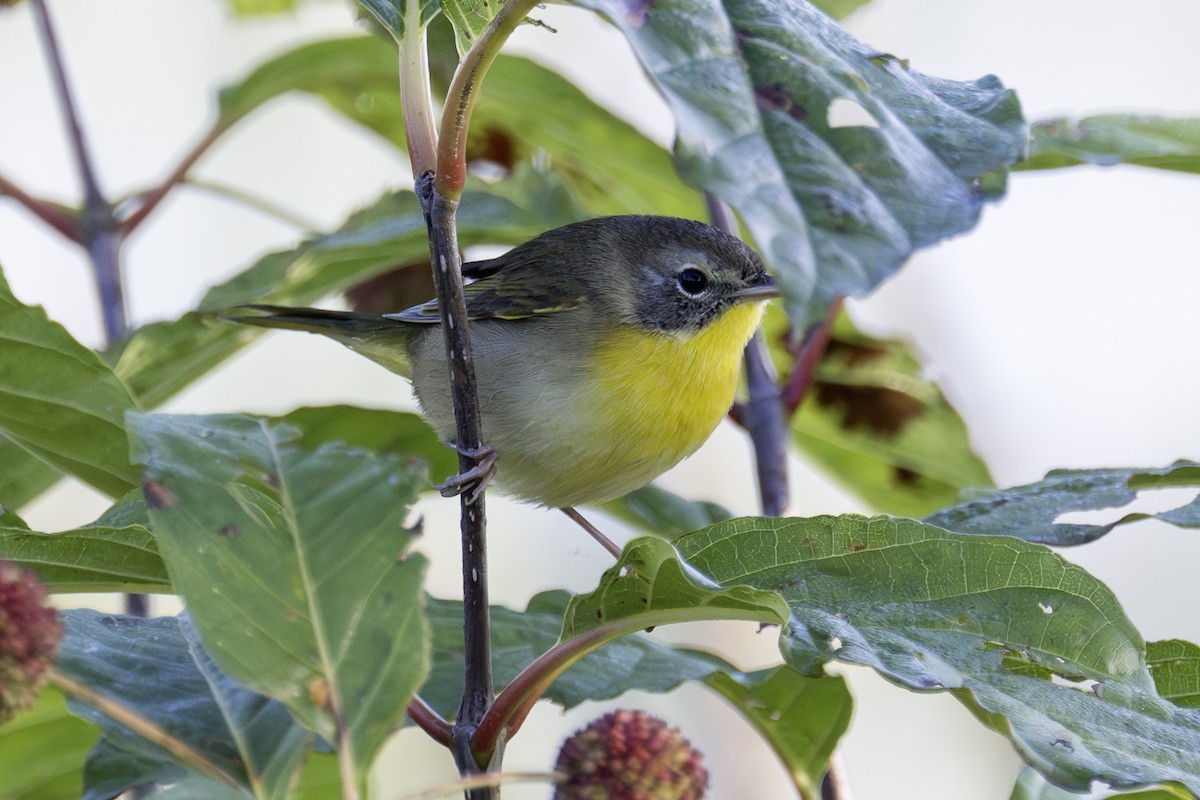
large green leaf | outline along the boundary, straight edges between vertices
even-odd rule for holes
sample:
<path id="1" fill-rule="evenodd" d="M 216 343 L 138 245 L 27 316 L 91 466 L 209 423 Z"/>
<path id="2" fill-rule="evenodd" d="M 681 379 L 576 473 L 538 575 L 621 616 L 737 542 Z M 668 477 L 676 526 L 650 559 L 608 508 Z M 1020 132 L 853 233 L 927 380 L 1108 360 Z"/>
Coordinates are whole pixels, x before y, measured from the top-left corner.
<path id="1" fill-rule="evenodd" d="M 686 681 L 700 682 L 719 693 L 753 725 L 775 749 L 804 797 L 811 797 L 850 718 L 852 700 L 843 678 L 809 678 L 786 666 L 745 674 L 712 654 L 662 644 L 649 635 L 638 633 L 611 641 L 576 662 L 549 687 L 545 697 L 567 709 L 584 702 L 615 698 L 628 691 L 668 692 Z M 570 596 L 563 591 L 536 594 L 524 612 L 493 606 L 491 617 L 496 686 L 505 687 L 524 667 L 557 643 Z M 444 713 L 453 713 L 462 691 L 462 606 L 459 602 L 432 600 L 429 607 L 434 633 L 434 666 L 421 692 L 422 697 Z"/>
<path id="2" fill-rule="evenodd" d="M 806 798 L 819 796 L 820 783 L 839 740 L 849 727 L 852 710 L 852 701 L 844 679 L 838 675 L 815 678 L 803 675 L 789 666 L 783 666 L 746 675 L 716 672 L 706 682 L 744 714 L 771 745 L 784 763 L 802 796 Z"/>
<path id="3" fill-rule="evenodd" d="M 560 75 L 525 58 L 500 56 L 491 64 L 473 109 L 468 144 L 468 160 L 488 160 L 510 170 L 537 157 L 573 187 L 590 214 L 654 213 L 702 219 L 706 211 L 698 193 L 678 179 L 669 153 L 597 103 Z M 301 91 L 320 97 L 335 110 L 402 149 L 405 145 L 402 109 L 397 88 L 397 51 L 394 45 L 377 37 L 350 37 L 307 44 L 270 60 L 221 94 L 222 117 L 233 121 L 275 96 L 288 91 Z"/>
<path id="4" fill-rule="evenodd" d="M 430 427 L 419 415 L 388 410 L 336 405 L 321 407 L 305 407 L 296 409 L 278 420 L 299 429 L 300 437 L 296 444 L 312 447 L 329 442 L 339 442 L 380 454 L 393 454 L 408 458 L 419 455 L 437 476 L 453 475 L 459 469 L 456 452 L 439 439 Z M 416 468 L 410 463 L 410 469 Z"/>
<path id="5" fill-rule="evenodd" d="M 827 14 L 836 19 L 844 18 L 854 11 L 870 2 L 870 0 L 814 0 L 814 5 L 819 8 Z M 244 2 L 247 0 L 240 0 Z"/>
<path id="6" fill-rule="evenodd" d="M 781 636 L 786 659 L 804 671 L 832 658 L 873 667 L 887 678 L 918 691 L 951 690 L 990 726 L 1009 736 L 1025 759 L 1057 783 L 1082 790 L 1098 779 L 1118 788 L 1169 781 L 1200 787 L 1200 713 L 1174 706 L 1157 695 L 1145 664 L 1144 645 L 1106 586 L 1046 548 L 1005 537 L 961 536 L 910 520 L 823 517 L 809 520 L 749 519 L 725 523 L 680 539 L 675 543 L 688 564 L 721 586 L 746 585 L 777 590 L 787 601 L 793 617 Z"/>
<path id="7" fill-rule="evenodd" d="M 918 73 L 902 60 L 858 42 L 806 0 L 669 0 L 631 4 L 622 0 L 580 0 L 605 14 L 625 35 L 674 112 L 678 129 L 675 157 L 685 180 L 715 193 L 738 211 L 785 290 L 789 313 L 802 331 L 822 317 L 835 296 L 865 293 L 897 269 L 914 250 L 974 227 L 983 201 L 1001 191 L 1003 171 L 1022 155 L 1026 132 L 1015 96 L 991 76 L 971 82 L 948 81 Z M 851 111 L 844 123 L 835 104 Z"/>
<path id="8" fill-rule="evenodd" d="M 337 232 L 314 239 L 293 250 L 268 255 L 231 280 L 210 290 L 200 304 L 202 311 L 214 311 L 249 302 L 308 304 L 399 266 L 427 263 L 428 253 L 425 224 L 416 197 L 408 191 L 386 195 L 370 207 L 352 216 Z M 175 321 L 146 326 L 135 332 L 120 354 L 115 370 L 144 406 L 157 406 L 261 334 L 262 330 L 215 319 L 209 314 L 190 313 Z M 546 230 L 579 219 L 579 211 L 561 182 L 547 174 L 524 171 L 489 187 L 472 183 L 459 208 L 458 225 L 460 244 L 517 244 Z"/>
<path id="9" fill-rule="evenodd" d="M 131 492 L 91 525 L 58 533 L 33 532 L 19 521 L 0 525 L 0 559 L 34 570 L 43 584 L 52 592 L 170 592 L 169 579 L 149 529 L 140 492 Z"/>
<path id="10" fill-rule="evenodd" d="M 61 472 L 32 455 L 6 437 L 0 434 L 0 483 L 0 508 L 19 509 L 25 504 L 49 488 L 62 477 Z"/>
<path id="11" fill-rule="evenodd" d="M 993 485 L 988 469 L 971 448 L 965 424 L 936 385 L 924 377 L 921 364 L 903 341 L 873 339 L 856 330 L 845 313 L 838 317 L 809 391 L 791 422 L 793 444 L 878 511 L 916 517 L 955 502 L 964 489 Z M 785 373 L 794 366 L 794 357 L 787 353 L 788 326 L 780 324 L 782 314 L 771 314 L 768 319 L 768 335 L 779 369 Z"/>
<path id="12" fill-rule="evenodd" d="M 82 793 L 84 761 L 100 734 L 97 728 L 70 713 L 64 698 L 57 690 L 49 687 L 41 691 L 35 706 L 0 727 L 0 800 L 78 800 Z"/>
<path id="13" fill-rule="evenodd" d="M 1200 173 L 1200 118 L 1173 118 L 1124 114 L 1108 114 L 1076 119 L 1058 118 L 1041 121 L 1032 126 L 1028 158 L 1016 167 L 1021 170 L 1051 169 L 1086 164 L 1105 166 L 1128 164 L 1189 173 Z"/>
<path id="14" fill-rule="evenodd" d="M 999 490 L 974 492 L 961 503 L 938 511 L 925 518 L 928 523 L 961 533 L 1014 536 L 1030 541 L 1059 546 L 1079 545 L 1094 541 L 1121 525 L 1152 518 L 1187 528 L 1200 528 L 1200 499 L 1196 498 L 1174 509 L 1156 513 L 1126 513 L 1106 524 L 1056 523 L 1059 516 L 1067 512 L 1119 508 L 1133 502 L 1141 489 L 1200 486 L 1200 462 L 1180 461 L 1169 467 L 1153 469 L 1054 470 L 1037 483 Z"/>
<path id="15" fill-rule="evenodd" d="M 718 504 L 705 501 L 690 501 L 652 484 L 631 492 L 624 496 L 604 503 L 600 508 L 621 520 L 637 527 L 645 533 L 668 539 L 732 518 L 733 514 Z"/>
<path id="16" fill-rule="evenodd" d="M 409 698 L 428 670 L 428 646 L 422 587 L 425 559 L 408 552 L 415 535 L 401 525 L 425 478 L 423 469 L 410 469 L 400 457 L 376 455 L 335 443 L 309 448 L 298 444 L 299 430 L 289 425 L 229 414 L 203 417 L 136 415 L 130 417 L 135 459 L 144 466 L 150 517 L 174 587 L 184 598 L 208 651 L 220 666 L 244 685 L 285 702 L 302 723 L 334 742 L 344 762 L 361 781 L 379 746 L 402 721 Z"/>
<path id="17" fill-rule="evenodd" d="M 1025 767 L 1019 776 L 1010 800 L 1107 800 L 1112 797 L 1121 800 L 1192 800 L 1193 795 L 1180 787 L 1166 787 L 1129 792 L 1116 792 L 1103 789 L 1099 789 L 1082 794 L 1069 791 L 1056 787 L 1034 770 Z"/>
<path id="18" fill-rule="evenodd" d="M 112 616 L 85 609 L 64 612 L 65 632 L 56 666 L 72 678 L 143 717 L 187 744 L 243 786 L 239 796 L 285 799 L 313 735 L 297 724 L 282 704 L 239 686 L 214 665 L 199 643 L 187 618 L 148 619 Z M 78 714 L 102 727 L 103 737 L 87 759 L 85 800 L 100 800 L 147 782 L 170 784 L 186 779 L 200 782 L 213 797 L 232 788 L 188 768 L 172 754 L 82 701 L 72 700 L 71 707 Z"/>
<path id="19" fill-rule="evenodd" d="M 42 308 L 26 306 L 17 301 L 0 273 L 0 433 L 45 462 L 83 480 L 111 496 L 123 494 L 135 485 L 135 475 L 125 456 L 127 448 L 123 420 L 124 412 L 136 406 L 127 389 L 95 353 L 77 342 L 62 326 L 49 320 Z M 7 482 L 23 479 L 29 468 L 19 459 L 10 474 L 8 464 L 0 465 Z"/>
<path id="20" fill-rule="evenodd" d="M 1144 645 L 1108 588 L 1045 547 L 1010 538 L 954 534 L 913 520 L 849 517 L 735 519 L 674 540 L 682 562 L 674 562 L 670 544 L 644 538 L 631 543 L 595 593 L 573 601 L 564 635 L 673 620 L 680 606 L 702 607 L 708 601 L 720 615 L 729 615 L 727 593 L 737 588 L 776 593 L 789 606 L 780 637 L 785 659 L 802 672 L 816 671 L 831 658 L 872 667 L 890 680 L 917 691 L 951 691 L 988 726 L 1008 736 L 1029 763 L 1060 785 L 1084 790 L 1097 779 L 1117 788 L 1174 781 L 1195 789 L 1200 783 L 1200 711 L 1178 707 L 1158 696 L 1146 666 Z M 741 608 L 764 623 L 779 621 L 760 594 L 757 608 Z"/>
<path id="21" fill-rule="evenodd" d="M 1200 708 L 1200 646 L 1180 639 L 1147 643 L 1147 661 L 1159 694 L 1177 705 L 1189 708 Z"/>

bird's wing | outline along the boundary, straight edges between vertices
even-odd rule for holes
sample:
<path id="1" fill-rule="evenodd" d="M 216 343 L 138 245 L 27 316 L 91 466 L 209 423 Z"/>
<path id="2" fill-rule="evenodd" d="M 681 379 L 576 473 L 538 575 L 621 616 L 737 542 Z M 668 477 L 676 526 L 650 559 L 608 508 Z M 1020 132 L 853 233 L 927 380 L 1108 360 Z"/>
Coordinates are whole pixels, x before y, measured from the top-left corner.
<path id="1" fill-rule="evenodd" d="M 560 266 L 533 247 L 523 246 L 497 258 L 464 264 L 463 275 L 475 279 L 464 287 L 465 301 L 469 320 L 492 319 L 513 320 L 547 315 L 575 309 L 581 303 L 584 293 L 581 287 L 570 285 L 558 270 Z M 391 319 L 417 323 L 438 323 L 439 307 L 435 299 L 394 314 L 386 315 Z"/>

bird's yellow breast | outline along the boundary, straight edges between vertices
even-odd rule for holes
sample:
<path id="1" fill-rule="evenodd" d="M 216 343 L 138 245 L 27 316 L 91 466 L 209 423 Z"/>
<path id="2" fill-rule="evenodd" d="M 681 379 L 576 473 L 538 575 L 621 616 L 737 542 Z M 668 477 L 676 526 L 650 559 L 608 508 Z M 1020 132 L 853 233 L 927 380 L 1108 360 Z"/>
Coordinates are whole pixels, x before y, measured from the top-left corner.
<path id="1" fill-rule="evenodd" d="M 695 451 L 709 436 L 731 406 L 737 386 L 743 349 L 762 317 L 763 303 L 744 303 L 733 307 L 698 332 L 688 334 L 648 332 L 628 326 L 606 338 L 597 355 L 593 377 L 596 394 L 593 441 L 606 441 L 614 451 L 612 458 L 622 461 L 626 480 L 632 488 L 644 484 Z"/>

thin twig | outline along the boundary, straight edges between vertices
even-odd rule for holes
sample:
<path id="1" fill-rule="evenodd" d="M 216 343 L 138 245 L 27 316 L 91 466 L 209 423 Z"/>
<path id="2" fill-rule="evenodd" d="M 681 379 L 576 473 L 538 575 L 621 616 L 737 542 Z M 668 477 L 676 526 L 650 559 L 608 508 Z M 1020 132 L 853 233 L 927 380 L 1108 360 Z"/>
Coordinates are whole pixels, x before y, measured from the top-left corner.
<path id="1" fill-rule="evenodd" d="M 66 694 L 97 709 L 107 716 L 148 741 L 170 752 L 176 759 L 211 778 L 232 788 L 248 794 L 242 783 L 191 745 L 126 705 L 103 695 L 86 685 L 52 667 L 46 672 L 47 680 Z"/>
<path id="2" fill-rule="evenodd" d="M 598 543 L 615 558 L 619 559 L 622 552 L 621 548 L 589 521 L 573 507 L 560 507 L 559 510 L 579 525 Z"/>
<path id="3" fill-rule="evenodd" d="M 83 191 L 83 210 L 76 239 L 88 252 L 96 285 L 106 344 L 111 346 L 126 335 L 128 324 L 121 261 L 124 234 L 100 188 L 74 99 L 54 27 L 45 0 L 33 0 L 34 15 L 50 66 Z M 127 614 L 142 617 L 149 615 L 149 596 L 142 594 L 125 595 Z"/>
<path id="4" fill-rule="evenodd" d="M 451 724 L 446 720 L 425 701 L 421 697 L 414 695 L 407 708 L 407 713 L 410 719 L 436 742 L 450 748 L 453 743 Z"/>
<path id="5" fill-rule="evenodd" d="M 505 772 L 501 773 L 491 773 L 461 778 L 415 794 L 406 795 L 399 800 L 432 800 L 465 790 L 488 787 L 497 787 L 502 784 L 525 782 L 559 783 L 567 780 L 568 776 L 558 772 Z"/>
<path id="6" fill-rule="evenodd" d="M 761 502 L 764 515 L 781 516 L 786 513 L 790 503 L 787 462 L 788 427 L 775 370 L 770 361 L 760 329 L 746 346 L 744 357 L 747 375 L 748 401 L 738 409 L 736 419 L 749 433 L 754 448 Z M 738 236 L 737 226 L 729 207 L 709 191 L 705 196 L 712 224 L 732 236 Z"/>
<path id="7" fill-rule="evenodd" d="M 843 306 L 843 298 L 839 297 L 832 302 L 824 319 L 807 332 L 800 349 L 796 355 L 792 371 L 783 392 L 783 402 L 789 417 L 794 414 L 814 383 L 817 370 L 828 346 L 832 332 L 832 328 Z"/>
<path id="8" fill-rule="evenodd" d="M 44 0 L 33 0 L 34 14 L 52 74 L 83 192 L 83 209 L 80 241 L 89 252 L 98 291 L 106 340 L 110 345 L 124 336 L 127 328 L 127 319 L 120 267 L 121 234 L 111 208 L 100 189 L 65 68 L 54 27 Z"/>
<path id="9" fill-rule="evenodd" d="M 81 243 L 82 235 L 79 223 L 75 216 L 64 211 L 49 201 L 31 195 L 0 174 L 0 196 L 9 196 L 52 228 L 68 239 L 77 243 Z"/>
<path id="10" fill-rule="evenodd" d="M 835 752 L 832 756 L 827 771 L 823 777 L 821 789 L 821 800 L 852 800 L 844 759 L 840 752 Z"/>
<path id="11" fill-rule="evenodd" d="M 137 228 L 171 191 L 175 187 L 184 181 L 197 160 L 201 157 L 225 130 L 226 126 L 219 124 L 211 128 L 192 149 L 179 161 L 171 172 L 159 185 L 139 196 L 137 206 L 120 220 L 120 228 L 123 234 L 127 235 Z"/>
<path id="12" fill-rule="evenodd" d="M 318 223 L 261 196 L 223 182 L 185 177 L 180 185 L 204 191 L 242 204 L 276 220 L 296 228 L 305 233 L 313 233 L 321 227 Z"/>
<path id="13" fill-rule="evenodd" d="M 436 185 L 439 192 L 445 196 L 457 198 L 465 184 L 466 174 L 466 145 L 469 122 L 476 96 L 485 73 L 498 54 L 504 41 L 541 0 L 509 0 L 501 8 L 462 60 L 451 81 L 443 114 L 438 145 Z"/>
<path id="14" fill-rule="evenodd" d="M 742 421 L 754 445 L 758 481 L 763 514 L 767 516 L 783 516 L 788 513 L 790 501 L 787 458 L 788 426 L 777 377 L 760 330 L 750 340 L 744 354 L 747 377 L 748 398 L 742 411 Z"/>
<path id="15" fill-rule="evenodd" d="M 432 173 L 425 173 L 417 180 L 417 193 L 426 212 L 434 277 L 450 373 L 449 377 L 455 413 L 460 474 L 466 474 L 478 465 L 475 453 L 481 452 L 483 447 L 477 388 L 464 294 L 455 222 L 456 199 L 446 198 L 435 189 Z M 464 688 L 461 704 L 452 727 L 456 762 L 462 774 L 471 774 L 482 771 L 489 765 L 478 762 L 471 744 L 476 728 L 493 701 L 489 599 L 487 569 L 485 492 L 465 490 L 460 496 L 464 618 Z M 492 787 L 469 792 L 468 797 L 489 798 L 495 796 Z"/>

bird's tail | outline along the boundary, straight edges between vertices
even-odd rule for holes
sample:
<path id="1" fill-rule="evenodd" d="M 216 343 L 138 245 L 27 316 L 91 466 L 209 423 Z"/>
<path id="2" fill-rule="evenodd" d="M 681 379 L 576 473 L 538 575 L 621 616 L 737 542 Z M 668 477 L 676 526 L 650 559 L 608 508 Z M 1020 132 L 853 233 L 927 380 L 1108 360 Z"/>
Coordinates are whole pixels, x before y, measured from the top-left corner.
<path id="1" fill-rule="evenodd" d="M 262 304 L 249 304 L 218 312 L 218 317 L 230 321 L 262 327 L 306 331 L 330 337 L 358 353 L 405 377 L 412 377 L 407 342 L 416 331 L 413 324 L 391 319 L 375 314 Z"/>

